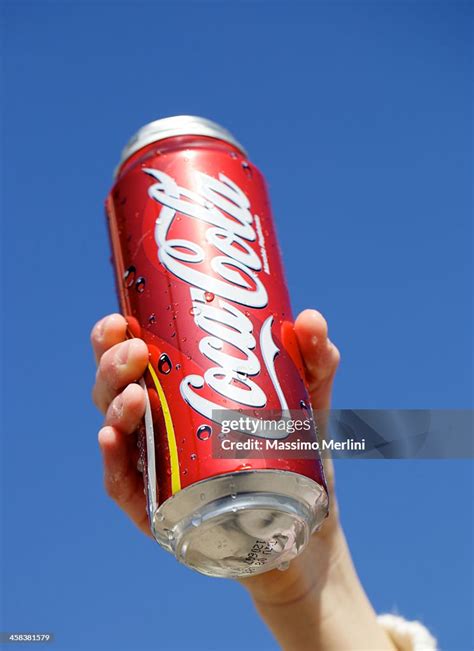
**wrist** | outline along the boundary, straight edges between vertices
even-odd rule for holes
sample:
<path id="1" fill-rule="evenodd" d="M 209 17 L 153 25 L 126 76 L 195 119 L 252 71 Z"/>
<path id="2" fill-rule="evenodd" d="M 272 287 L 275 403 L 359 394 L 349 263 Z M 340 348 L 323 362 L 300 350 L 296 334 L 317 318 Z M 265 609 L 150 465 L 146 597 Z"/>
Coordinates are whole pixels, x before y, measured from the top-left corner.
<path id="1" fill-rule="evenodd" d="M 286 572 L 273 571 L 245 582 L 257 609 L 285 651 L 308 651 L 318 649 L 333 651 L 357 649 L 384 651 L 393 651 L 395 647 L 379 624 L 357 576 L 341 527 L 337 523 L 330 532 L 324 530 L 313 538 L 305 552 L 292 563 Z"/>

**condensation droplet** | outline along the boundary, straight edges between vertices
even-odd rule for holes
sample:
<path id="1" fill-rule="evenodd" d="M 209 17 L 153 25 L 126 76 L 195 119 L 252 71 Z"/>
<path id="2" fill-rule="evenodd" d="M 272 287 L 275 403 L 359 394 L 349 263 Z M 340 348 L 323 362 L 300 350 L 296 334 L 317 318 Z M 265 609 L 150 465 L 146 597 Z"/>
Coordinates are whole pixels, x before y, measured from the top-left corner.
<path id="1" fill-rule="evenodd" d="M 137 470 L 141 473 L 143 473 L 144 469 L 144 458 L 141 456 L 140 456 L 137 462 Z"/>
<path id="2" fill-rule="evenodd" d="M 252 178 L 252 170 L 248 162 L 243 160 L 241 164 L 244 171 L 249 178 Z"/>
<path id="3" fill-rule="evenodd" d="M 198 428 L 196 433 L 198 438 L 201 440 L 208 440 L 212 434 L 212 427 L 208 425 L 204 424 Z"/>
<path id="4" fill-rule="evenodd" d="M 215 296 L 212 292 L 205 292 L 204 296 L 206 302 L 211 302 L 214 300 Z"/>
<path id="5" fill-rule="evenodd" d="M 158 520 L 162 522 L 165 518 L 163 514 L 164 513 L 159 512 L 156 517 L 157 517 Z"/>
<path id="6" fill-rule="evenodd" d="M 125 271 L 123 275 L 123 282 L 125 287 L 130 288 L 133 284 L 135 280 L 136 270 L 135 266 L 131 265 Z"/>
<path id="7" fill-rule="evenodd" d="M 146 281 L 144 277 L 140 276 L 136 281 L 135 283 L 135 287 L 137 291 L 137 292 L 142 293 L 144 292 Z"/>
<path id="8" fill-rule="evenodd" d="M 197 527 L 201 524 L 202 520 L 202 518 L 200 514 L 195 514 L 192 519 L 191 522 L 193 526 Z"/>
<path id="9" fill-rule="evenodd" d="M 231 158 L 236 159 L 238 158 L 238 154 L 236 152 L 232 151 L 230 151 L 229 154 Z"/>
<path id="10" fill-rule="evenodd" d="M 194 307 L 190 308 L 189 313 L 191 316 L 196 316 L 200 314 L 201 312 L 200 308 L 199 307 L 193 306 Z"/>
<path id="11" fill-rule="evenodd" d="M 306 402 L 304 400 L 300 400 L 300 406 L 302 409 L 306 409 L 308 408 Z"/>
<path id="12" fill-rule="evenodd" d="M 235 469 L 238 471 L 240 471 L 251 470 L 253 466 L 249 464 L 242 464 Z"/>
<path id="13" fill-rule="evenodd" d="M 178 370 L 181 368 L 181 364 L 177 363 L 175 367 L 177 371 Z"/>
<path id="14" fill-rule="evenodd" d="M 197 459 L 197 455 L 194 453 L 193 452 L 190 456 L 190 458 L 193 462 L 194 461 Z"/>
<path id="15" fill-rule="evenodd" d="M 158 369 L 161 373 L 166 374 L 164 375 L 169 374 L 172 369 L 172 364 L 169 356 L 165 353 L 163 353 L 160 357 L 158 363 Z"/>
<path id="16" fill-rule="evenodd" d="M 277 569 L 281 571 L 286 571 L 289 567 L 290 564 L 289 561 L 285 561 L 280 564 Z"/>
<path id="17" fill-rule="evenodd" d="M 153 312 L 148 318 L 148 323 L 150 324 L 154 324 L 156 321 L 156 316 Z"/>

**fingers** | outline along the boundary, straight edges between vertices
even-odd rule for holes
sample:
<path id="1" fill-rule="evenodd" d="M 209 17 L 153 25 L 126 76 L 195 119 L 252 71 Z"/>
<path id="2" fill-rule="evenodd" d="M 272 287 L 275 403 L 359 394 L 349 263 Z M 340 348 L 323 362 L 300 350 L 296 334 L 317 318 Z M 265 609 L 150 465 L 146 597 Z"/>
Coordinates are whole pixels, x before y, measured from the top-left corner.
<path id="1" fill-rule="evenodd" d="M 125 435 L 134 434 L 139 427 L 145 411 L 145 397 L 143 389 L 137 384 L 130 384 L 112 401 L 106 413 L 105 424 L 115 428 Z"/>
<path id="2" fill-rule="evenodd" d="M 126 339 L 127 322 L 123 316 L 119 314 L 113 314 L 105 317 L 95 324 L 91 333 L 91 341 L 97 365 L 105 351 Z"/>
<path id="3" fill-rule="evenodd" d="M 134 382 L 144 374 L 148 361 L 148 350 L 146 344 L 140 339 L 127 339 L 127 323 L 124 317 L 118 314 L 112 314 L 99 321 L 94 327 L 91 333 L 91 341 L 98 366 L 93 394 L 94 402 L 102 412 L 106 414 L 105 425 L 99 432 L 99 444 L 103 457 L 105 489 L 109 495 L 127 514 L 144 533 L 150 535 L 142 475 L 137 469 L 138 451 L 136 447 L 136 437 L 131 435 L 137 430 L 145 410 L 145 397 L 143 389 Z"/>
<path id="4" fill-rule="evenodd" d="M 96 381 L 93 390 L 93 401 L 104 414 L 112 401 L 124 387 L 136 381 L 144 374 L 148 361 L 148 349 L 144 341 L 136 337 L 116 344 L 102 354 L 96 376 Z"/>
<path id="5" fill-rule="evenodd" d="M 146 501 L 143 489 L 143 476 L 136 468 L 137 455 L 135 441 L 135 437 L 128 436 L 115 427 L 107 425 L 99 431 L 98 439 L 103 458 L 104 472 L 104 485 L 107 493 L 144 533 L 150 536 L 150 532 L 146 510 Z"/>
<path id="6" fill-rule="evenodd" d="M 323 316 L 315 310 L 305 310 L 298 317 L 295 323 L 295 330 L 305 367 L 307 381 L 312 404 L 314 410 L 324 412 L 317 415 L 318 428 L 324 437 L 325 431 L 325 420 L 327 415 L 323 410 L 330 409 L 331 395 L 334 378 L 340 359 L 339 351 L 329 339 L 327 323 Z M 325 523 L 323 529 L 326 533 L 333 528 L 331 524 L 337 521 L 337 506 L 334 493 L 334 471 L 332 460 L 326 456 L 324 463 L 325 472 L 328 489 L 332 503 L 330 521 Z"/>
<path id="7" fill-rule="evenodd" d="M 327 323 L 322 315 L 315 310 L 305 310 L 298 317 L 295 323 L 295 331 L 305 366 L 307 381 L 313 408 L 319 410 L 328 409 L 330 405 L 331 394 L 334 377 L 339 363 L 340 357 L 339 351 L 329 339 Z"/>

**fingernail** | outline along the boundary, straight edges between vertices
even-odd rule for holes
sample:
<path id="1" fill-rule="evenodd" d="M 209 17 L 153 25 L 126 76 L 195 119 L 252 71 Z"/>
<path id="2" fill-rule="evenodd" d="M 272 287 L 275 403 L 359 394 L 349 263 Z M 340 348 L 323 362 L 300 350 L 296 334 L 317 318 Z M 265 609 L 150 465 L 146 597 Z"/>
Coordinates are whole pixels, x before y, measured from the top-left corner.
<path id="1" fill-rule="evenodd" d="M 131 341 L 127 341 L 122 344 L 121 345 L 117 353 L 116 358 L 116 363 L 119 365 L 124 365 L 127 363 L 129 355 Z"/>

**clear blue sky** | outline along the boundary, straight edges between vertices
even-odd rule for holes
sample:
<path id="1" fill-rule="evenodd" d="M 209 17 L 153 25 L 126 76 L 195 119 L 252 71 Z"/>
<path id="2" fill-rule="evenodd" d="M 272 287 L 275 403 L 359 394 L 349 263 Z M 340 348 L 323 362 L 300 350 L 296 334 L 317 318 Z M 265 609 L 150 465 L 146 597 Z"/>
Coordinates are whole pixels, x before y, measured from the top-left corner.
<path id="1" fill-rule="evenodd" d="M 325 314 L 343 359 L 334 396 L 338 408 L 451 408 L 472 406 L 471 216 L 472 4 L 451 2 L 180 2 L 64 2 L 4 3 L 4 290 L 3 565 L 3 629 L 54 631 L 60 651 L 277 649 L 242 590 L 231 582 L 208 579 L 188 570 L 136 531 L 103 493 L 96 433 L 102 421 L 89 400 L 94 368 L 87 338 L 93 321 L 116 308 L 102 205 L 122 145 L 135 129 L 153 118 L 181 113 L 198 114 L 217 120 L 235 133 L 268 178 L 295 311 L 315 306 Z M 342 515 L 360 575 L 378 613 L 395 609 L 408 618 L 422 618 L 447 651 L 471 649 L 472 568 L 472 461 L 348 461 L 336 464 Z"/>

